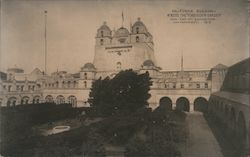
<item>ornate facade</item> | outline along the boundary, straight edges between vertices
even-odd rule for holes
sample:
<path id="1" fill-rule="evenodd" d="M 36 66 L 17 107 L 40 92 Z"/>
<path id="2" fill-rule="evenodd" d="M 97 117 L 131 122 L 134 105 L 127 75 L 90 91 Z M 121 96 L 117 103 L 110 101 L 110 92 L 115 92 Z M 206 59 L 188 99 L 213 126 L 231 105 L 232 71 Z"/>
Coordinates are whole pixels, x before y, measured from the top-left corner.
<path id="1" fill-rule="evenodd" d="M 154 48 L 153 37 L 148 30 L 140 18 L 133 24 L 129 30 L 123 26 L 117 30 L 111 31 L 106 22 L 97 30 L 94 59 L 93 63 L 86 63 L 79 71 L 74 74 L 70 74 L 65 71 L 58 71 L 48 75 L 43 73 L 37 68 L 29 74 L 25 74 L 23 70 L 18 68 L 7 69 L 6 78 L 1 76 L 0 89 L 0 100 L 1 106 L 14 106 L 19 104 L 38 103 L 42 102 L 69 103 L 76 107 L 89 106 L 87 102 L 90 89 L 93 81 L 99 78 L 108 76 L 112 77 L 122 70 L 128 69 L 132 69 L 139 73 L 143 73 L 148 71 L 153 82 L 150 93 L 151 97 L 149 100 L 150 107 L 155 108 L 161 104 L 167 104 L 174 108 L 175 107 L 188 111 L 192 111 L 196 109 L 196 105 L 207 101 L 211 93 L 219 90 L 224 79 L 227 70 L 226 66 L 220 64 L 208 70 L 195 70 L 187 71 L 183 69 L 183 58 L 180 71 L 164 71 L 157 65 L 154 54 Z"/>

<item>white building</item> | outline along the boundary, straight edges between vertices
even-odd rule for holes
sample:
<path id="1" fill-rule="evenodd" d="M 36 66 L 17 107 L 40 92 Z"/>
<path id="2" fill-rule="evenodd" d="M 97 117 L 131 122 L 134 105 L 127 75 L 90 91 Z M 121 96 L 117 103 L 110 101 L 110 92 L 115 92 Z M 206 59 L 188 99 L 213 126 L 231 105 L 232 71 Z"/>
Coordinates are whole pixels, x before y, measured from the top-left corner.
<path id="1" fill-rule="evenodd" d="M 79 71 L 74 74 L 70 74 L 65 71 L 58 71 L 48 75 L 43 74 L 39 69 L 36 69 L 29 74 L 25 74 L 23 70 L 18 68 L 8 69 L 6 80 L 1 77 L 0 88 L 0 102 L 1 106 L 14 106 L 20 104 L 47 102 L 54 102 L 58 104 L 63 103 L 71 103 L 74 107 L 89 106 L 87 101 L 92 82 L 100 77 L 104 78 L 108 76 L 112 77 L 121 70 L 132 69 L 139 73 L 143 73 L 148 71 L 153 81 L 151 88 L 151 97 L 149 100 L 150 107 L 155 108 L 160 104 L 166 104 L 172 107 L 176 107 L 187 111 L 191 111 L 197 109 L 197 105 L 206 103 L 211 93 L 219 90 L 223 81 L 227 70 L 226 66 L 220 64 L 208 70 L 201 70 L 185 71 L 183 68 L 183 58 L 181 64 L 182 67 L 180 71 L 164 71 L 157 65 L 154 53 L 154 48 L 153 37 L 148 30 L 140 18 L 131 26 L 130 31 L 126 28 L 122 27 L 115 31 L 111 31 L 106 22 L 97 30 L 94 59 L 93 63 L 86 63 Z"/>

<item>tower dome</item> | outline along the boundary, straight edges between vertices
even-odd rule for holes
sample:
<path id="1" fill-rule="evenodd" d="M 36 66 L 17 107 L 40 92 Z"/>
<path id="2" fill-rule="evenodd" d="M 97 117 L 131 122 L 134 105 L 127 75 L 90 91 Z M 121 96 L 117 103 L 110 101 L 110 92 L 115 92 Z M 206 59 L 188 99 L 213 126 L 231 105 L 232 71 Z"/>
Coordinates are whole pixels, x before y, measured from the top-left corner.
<path id="1" fill-rule="evenodd" d="M 95 70 L 96 69 L 94 65 L 91 63 L 86 63 L 81 69 L 82 71 L 87 70 Z"/>
<path id="2" fill-rule="evenodd" d="M 143 62 L 143 66 L 155 66 L 155 65 L 152 60 L 147 60 Z"/>
<path id="3" fill-rule="evenodd" d="M 114 36 L 117 37 L 125 37 L 129 36 L 129 32 L 128 29 L 127 29 L 123 27 L 119 28 L 115 33 Z"/>
<path id="4" fill-rule="evenodd" d="M 140 18 L 138 18 L 136 22 L 133 24 L 132 29 L 132 33 L 135 34 L 143 33 L 147 33 L 148 31 L 146 27 L 143 22 L 142 22 Z"/>
<path id="5" fill-rule="evenodd" d="M 108 27 L 106 22 L 104 22 L 102 26 L 97 30 L 97 37 L 101 38 L 104 37 L 111 37 L 111 32 L 112 32 L 110 28 Z"/>
<path id="6" fill-rule="evenodd" d="M 144 23 L 142 22 L 140 17 L 138 17 L 136 22 L 135 22 L 133 26 L 144 26 L 145 27 Z"/>

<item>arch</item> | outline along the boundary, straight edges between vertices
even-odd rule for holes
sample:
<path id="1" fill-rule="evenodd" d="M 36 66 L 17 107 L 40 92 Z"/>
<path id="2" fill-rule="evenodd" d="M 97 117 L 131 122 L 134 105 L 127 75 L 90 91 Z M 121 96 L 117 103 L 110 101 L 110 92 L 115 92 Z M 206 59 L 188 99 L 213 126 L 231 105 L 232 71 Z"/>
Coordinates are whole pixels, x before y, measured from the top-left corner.
<path id="1" fill-rule="evenodd" d="M 21 102 L 21 104 L 28 104 L 29 103 L 29 99 L 31 99 L 27 96 L 23 96 L 25 97 L 22 97 Z"/>
<path id="2" fill-rule="evenodd" d="M 239 137 L 240 142 L 244 142 L 241 144 L 244 144 L 245 140 L 243 139 L 246 139 L 247 130 L 246 127 L 246 122 L 245 117 L 242 111 L 240 111 L 238 116 L 237 125 L 237 133 Z"/>
<path id="3" fill-rule="evenodd" d="M 117 70 L 120 70 L 122 65 L 121 62 L 117 62 L 116 64 L 117 68 Z"/>
<path id="4" fill-rule="evenodd" d="M 136 42 L 139 42 L 139 36 L 136 36 Z"/>
<path id="5" fill-rule="evenodd" d="M 205 112 L 207 111 L 208 107 L 208 102 L 206 98 L 202 97 L 197 97 L 194 101 L 194 111 Z"/>
<path id="6" fill-rule="evenodd" d="M 74 96 L 72 95 L 68 97 L 68 103 L 72 105 L 72 107 L 76 107 L 77 103 L 77 98 Z"/>
<path id="7" fill-rule="evenodd" d="M 159 104 L 160 102 L 159 107 L 163 108 L 167 110 L 172 110 L 172 100 L 168 97 L 163 97 L 161 98 Z"/>
<path id="8" fill-rule="evenodd" d="M 38 96 L 34 96 L 33 98 L 33 102 L 34 104 L 38 104 L 40 101 L 40 96 L 36 95 Z"/>
<path id="9" fill-rule="evenodd" d="M 17 101 L 17 98 L 15 97 L 10 97 L 11 98 L 8 98 L 7 104 L 8 108 L 10 106 L 15 106 Z"/>
<path id="10" fill-rule="evenodd" d="M 47 95 L 45 98 L 45 102 L 49 103 L 53 103 L 54 101 L 52 96 L 51 95 Z"/>
<path id="11" fill-rule="evenodd" d="M 190 105 L 189 100 L 185 97 L 181 97 L 177 99 L 176 103 L 176 107 L 178 110 L 187 111 L 189 112 L 190 110 Z"/>
<path id="12" fill-rule="evenodd" d="M 236 127 L 236 118 L 235 109 L 232 107 L 230 111 L 230 117 L 229 118 L 231 126 L 232 131 L 234 132 Z"/>
<path id="13" fill-rule="evenodd" d="M 56 102 L 57 104 L 61 104 L 65 103 L 65 99 L 64 96 L 60 95 L 59 94 L 56 98 Z"/>
<path id="14" fill-rule="evenodd" d="M 228 118 L 229 114 L 229 109 L 228 105 L 225 105 L 224 110 L 225 117 Z"/>

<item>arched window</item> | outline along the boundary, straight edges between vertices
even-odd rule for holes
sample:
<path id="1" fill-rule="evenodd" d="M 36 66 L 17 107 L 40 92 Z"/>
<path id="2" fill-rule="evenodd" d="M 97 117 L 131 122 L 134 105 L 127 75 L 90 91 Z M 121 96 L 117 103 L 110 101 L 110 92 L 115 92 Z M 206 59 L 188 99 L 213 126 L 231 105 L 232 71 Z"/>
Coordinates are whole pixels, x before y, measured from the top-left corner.
<path id="1" fill-rule="evenodd" d="M 139 34 L 139 27 L 136 27 L 136 34 Z"/>
<path id="2" fill-rule="evenodd" d="M 87 88 L 87 81 L 84 81 L 84 88 Z"/>
<path id="3" fill-rule="evenodd" d="M 58 89 L 59 84 L 58 80 L 57 82 L 56 80 L 56 86 Z"/>
<path id="4" fill-rule="evenodd" d="M 87 79 L 87 73 L 84 73 L 84 79 Z"/>
<path id="5" fill-rule="evenodd" d="M 121 62 L 117 62 L 117 70 L 120 70 L 121 68 Z"/>
<path id="6" fill-rule="evenodd" d="M 70 86 L 71 82 L 69 80 L 68 82 L 68 88 L 70 88 Z"/>
<path id="7" fill-rule="evenodd" d="M 103 35 L 103 31 L 101 31 L 101 37 L 105 36 Z"/>
<path id="8" fill-rule="evenodd" d="M 68 103 L 72 105 L 72 107 L 76 107 L 77 103 L 77 101 L 76 97 L 72 95 L 73 96 L 69 96 L 68 99 Z"/>
<path id="9" fill-rule="evenodd" d="M 139 36 L 136 36 L 136 42 L 139 42 Z"/>
<path id="10" fill-rule="evenodd" d="M 103 45 L 103 39 L 100 39 L 100 45 Z"/>

